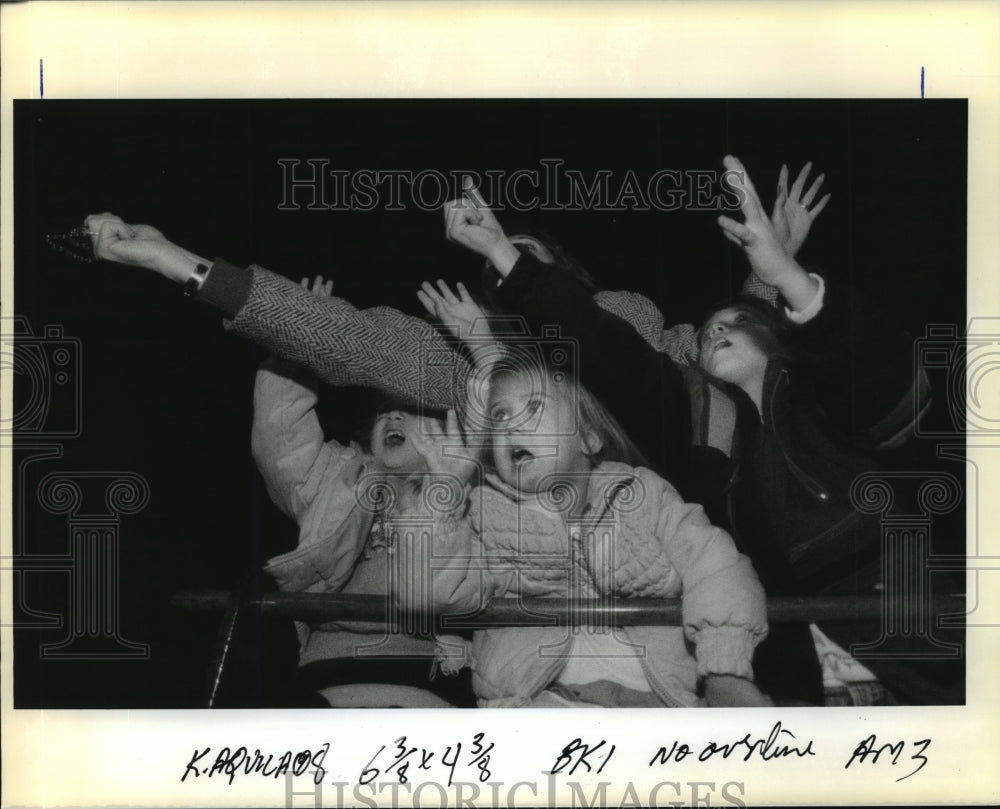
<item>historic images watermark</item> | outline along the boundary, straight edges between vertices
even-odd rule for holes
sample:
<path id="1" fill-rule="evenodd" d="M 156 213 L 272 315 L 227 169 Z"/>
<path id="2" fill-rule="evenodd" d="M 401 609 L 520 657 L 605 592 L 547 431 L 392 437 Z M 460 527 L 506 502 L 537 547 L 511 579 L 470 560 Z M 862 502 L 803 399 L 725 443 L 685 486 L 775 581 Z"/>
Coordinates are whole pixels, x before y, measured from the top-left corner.
<path id="1" fill-rule="evenodd" d="M 683 169 L 662 168 L 650 173 L 639 173 L 632 169 L 619 172 L 604 168 L 586 171 L 567 167 L 563 158 L 540 158 L 537 167 L 508 170 L 367 169 L 353 170 L 335 167 L 331 158 L 283 158 L 278 160 L 280 188 L 278 211 L 401 211 L 412 209 L 433 213 L 451 199 L 461 198 L 464 183 L 471 181 L 494 212 L 573 211 L 739 211 L 742 192 L 733 189 L 726 180 L 740 172 L 721 172 L 715 169 Z"/>
<path id="2" fill-rule="evenodd" d="M 65 637 L 60 642 L 40 644 L 39 657 L 47 659 L 103 660 L 146 659 L 150 652 L 148 644 L 131 642 L 121 632 L 119 547 L 122 517 L 143 511 L 149 501 L 149 483 L 143 476 L 131 471 L 70 469 L 44 472 L 43 466 L 63 457 L 64 443 L 82 436 L 82 347 L 80 339 L 65 334 L 61 324 L 48 324 L 37 334 L 26 317 L 0 318 L 0 366 L 17 376 L 11 416 L 0 423 L 0 445 L 15 450 L 13 527 L 11 555 L 2 559 L 2 565 L 12 571 L 16 610 L 13 625 L 16 629 L 66 629 Z M 65 615 L 39 610 L 29 602 L 27 583 L 37 577 L 68 581 L 68 609 Z M 38 544 L 39 525 L 29 524 L 27 502 L 32 494 L 43 513 L 66 519 L 66 549 L 55 552 Z"/>
<path id="3" fill-rule="evenodd" d="M 623 784 L 603 780 L 596 783 L 569 781 L 558 784 L 555 773 L 549 773 L 545 780 L 523 780 L 512 783 L 490 780 L 482 783 L 455 781 L 448 786 L 432 781 L 410 782 L 384 781 L 361 784 L 342 781 L 296 784 L 292 772 L 286 772 L 284 785 L 286 809 L 306 808 L 321 809 L 325 806 L 415 806 L 432 805 L 440 808 L 474 806 L 498 808 L 522 805 L 589 807 L 618 806 L 622 807 L 747 806 L 744 782 L 711 780 L 697 781 L 662 781 L 655 784 L 627 782 Z"/>

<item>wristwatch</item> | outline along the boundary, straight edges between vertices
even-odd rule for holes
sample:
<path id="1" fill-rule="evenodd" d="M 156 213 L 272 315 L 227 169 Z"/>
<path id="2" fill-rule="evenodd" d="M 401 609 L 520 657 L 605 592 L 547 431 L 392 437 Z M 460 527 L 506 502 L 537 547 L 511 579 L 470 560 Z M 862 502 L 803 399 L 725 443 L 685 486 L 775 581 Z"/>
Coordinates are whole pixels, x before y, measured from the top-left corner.
<path id="1" fill-rule="evenodd" d="M 206 264 L 198 263 L 193 272 L 184 283 L 183 291 L 186 296 L 193 297 L 198 293 L 207 276 L 209 268 Z"/>

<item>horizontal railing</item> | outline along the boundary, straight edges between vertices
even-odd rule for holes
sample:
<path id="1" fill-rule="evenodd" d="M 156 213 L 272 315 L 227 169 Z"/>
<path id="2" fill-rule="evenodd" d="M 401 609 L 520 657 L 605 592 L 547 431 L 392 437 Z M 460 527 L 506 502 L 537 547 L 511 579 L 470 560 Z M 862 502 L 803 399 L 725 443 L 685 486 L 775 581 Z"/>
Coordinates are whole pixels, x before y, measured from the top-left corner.
<path id="1" fill-rule="evenodd" d="M 682 621 L 681 599 L 574 600 L 533 598 L 502 598 L 493 600 L 485 609 L 473 614 L 458 616 L 439 616 L 447 625 L 474 628 L 478 626 L 541 626 L 587 624 L 597 622 L 622 626 L 657 625 L 680 625 Z M 383 596 L 351 594 L 271 593 L 239 598 L 234 592 L 223 590 L 181 591 L 172 597 L 171 604 L 179 608 L 200 611 L 224 611 L 238 599 L 242 608 L 259 610 L 263 614 L 295 618 L 306 622 L 349 621 L 386 622 L 399 614 Z M 816 596 L 772 597 L 767 599 L 767 617 L 771 623 L 857 619 L 877 620 L 885 613 L 886 597 L 877 596 Z M 892 599 L 891 611 L 940 616 L 964 614 L 966 605 L 964 593 L 916 600 Z"/>

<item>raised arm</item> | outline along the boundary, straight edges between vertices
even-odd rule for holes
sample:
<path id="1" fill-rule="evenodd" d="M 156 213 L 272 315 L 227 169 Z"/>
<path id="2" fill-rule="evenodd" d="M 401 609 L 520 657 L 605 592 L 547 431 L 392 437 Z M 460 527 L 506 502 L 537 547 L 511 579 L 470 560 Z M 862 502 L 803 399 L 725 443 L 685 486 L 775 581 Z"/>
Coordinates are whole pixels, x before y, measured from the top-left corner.
<path id="1" fill-rule="evenodd" d="M 534 335 L 542 336 L 548 327 L 557 327 L 558 340 L 572 339 L 578 348 L 579 380 L 607 406 L 650 462 L 683 489 L 687 488 L 691 417 L 681 371 L 666 354 L 657 353 L 631 324 L 601 307 L 588 289 L 555 264 L 543 262 L 531 253 L 521 253 L 504 234 L 492 212 L 473 189 L 467 189 L 463 198 L 446 206 L 447 237 L 491 260 L 504 280 L 496 294 L 505 312 L 523 317 Z"/>
<path id="2" fill-rule="evenodd" d="M 725 159 L 732 186 L 741 194 L 745 224 L 722 216 L 718 221 L 726 237 L 743 248 L 753 269 L 763 280 L 777 288 L 793 313 L 809 313 L 789 326 L 806 368 L 811 368 L 818 401 L 829 420 L 851 440 L 867 448 L 895 445 L 905 440 L 915 414 L 928 404 L 928 384 L 916 385 L 917 375 L 924 372 L 914 368 L 912 339 L 881 312 L 864 294 L 829 278 L 822 285 L 817 276 L 806 272 L 790 255 L 772 221 L 764 215 L 760 201 L 744 166 L 733 156 Z M 811 205 L 817 189 L 817 179 L 801 199 L 804 209 Z M 804 186 L 806 180 L 800 175 L 788 198 L 794 199 Z M 825 196 L 812 210 L 826 205 Z"/>
<path id="3" fill-rule="evenodd" d="M 229 317 L 228 329 L 257 343 L 278 356 L 304 366 L 328 384 L 370 386 L 441 408 L 463 407 L 469 364 L 452 350 L 445 339 L 426 321 L 383 306 L 360 311 L 341 297 L 320 298 L 287 279 L 256 266 L 244 270 L 220 259 L 213 263 L 168 241 L 159 230 L 145 225 L 129 225 L 113 214 L 99 214 L 86 218 L 96 257 L 147 269 L 185 287 L 185 291 Z"/>
<path id="4" fill-rule="evenodd" d="M 301 368 L 284 360 L 271 357 L 261 363 L 255 378 L 251 440 L 252 454 L 272 500 L 281 511 L 300 524 L 323 485 L 330 482 L 344 462 L 354 457 L 356 453 L 334 441 L 327 442 L 316 413 L 317 393 L 317 380 Z M 312 293 L 328 297 L 332 292 L 332 281 L 325 283 L 319 275 L 312 285 Z M 309 289 L 308 279 L 303 278 L 302 287 Z"/>
<path id="5" fill-rule="evenodd" d="M 771 219 L 767 216 L 754 186 L 741 162 L 733 156 L 726 156 L 722 162 L 727 170 L 725 177 L 728 183 L 739 195 L 744 222 L 740 223 L 728 216 L 719 216 L 718 222 L 726 238 L 743 248 L 753 271 L 764 283 L 776 288 L 792 310 L 797 311 L 806 309 L 819 292 L 819 285 L 795 260 Z"/>
<path id="6" fill-rule="evenodd" d="M 776 234 L 790 256 L 795 257 L 806 240 L 814 222 L 825 208 L 831 197 L 830 192 L 816 200 L 826 176 L 819 174 L 806 190 L 805 186 L 813 165 L 807 162 L 800 171 L 790 189 L 788 185 L 788 167 L 782 164 L 779 174 L 777 193 L 770 219 Z M 776 305 L 779 295 L 778 289 L 764 282 L 751 270 L 742 286 L 742 293 L 763 299 Z"/>

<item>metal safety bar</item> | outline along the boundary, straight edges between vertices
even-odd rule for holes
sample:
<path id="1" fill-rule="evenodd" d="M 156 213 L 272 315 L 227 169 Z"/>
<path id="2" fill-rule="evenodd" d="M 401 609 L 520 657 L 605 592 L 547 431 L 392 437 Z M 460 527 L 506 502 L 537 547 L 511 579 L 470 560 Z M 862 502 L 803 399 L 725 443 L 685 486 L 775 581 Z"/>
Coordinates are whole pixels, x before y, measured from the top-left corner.
<path id="1" fill-rule="evenodd" d="M 544 598 L 519 598 L 515 599 L 497 599 L 476 614 L 457 616 L 440 616 L 448 627 L 473 628 L 481 626 L 543 626 L 588 624 L 600 618 L 603 623 L 623 626 L 682 625 L 682 603 L 680 599 L 567 600 Z M 242 608 L 257 609 L 263 614 L 295 618 L 306 622 L 339 620 L 387 622 L 394 610 L 385 596 L 350 594 L 269 593 L 243 599 Z M 767 598 L 767 615 L 770 622 L 828 621 L 849 619 L 877 620 L 884 614 L 885 600 L 884 596 L 794 596 Z M 182 609 L 216 612 L 232 607 L 234 593 L 224 590 L 179 591 L 171 599 L 171 605 Z M 910 608 L 935 615 L 962 614 L 966 610 L 965 594 L 954 594 L 908 601 L 893 599 L 894 610 Z"/>
<path id="2" fill-rule="evenodd" d="M 215 707 L 222 677 L 232 650 L 235 626 L 241 615 L 248 613 L 302 620 L 307 623 L 346 622 L 358 621 L 382 623 L 396 630 L 402 613 L 385 595 L 288 593 L 249 594 L 245 591 L 203 589 L 177 592 L 169 602 L 175 608 L 210 613 L 222 613 L 221 625 L 210 665 L 206 693 L 206 707 Z M 445 631 L 504 626 L 510 627 L 599 625 L 604 626 L 678 626 L 682 624 L 682 599 L 592 599 L 512 598 L 497 599 L 478 612 L 459 615 L 435 615 L 437 629 Z M 887 607 L 898 616 L 902 612 L 955 619 L 964 616 L 967 610 L 965 595 L 959 594 L 917 599 L 889 598 L 885 594 L 873 596 L 830 596 L 772 597 L 767 599 L 768 619 L 770 623 L 815 621 L 856 620 L 878 621 L 886 615 Z"/>

